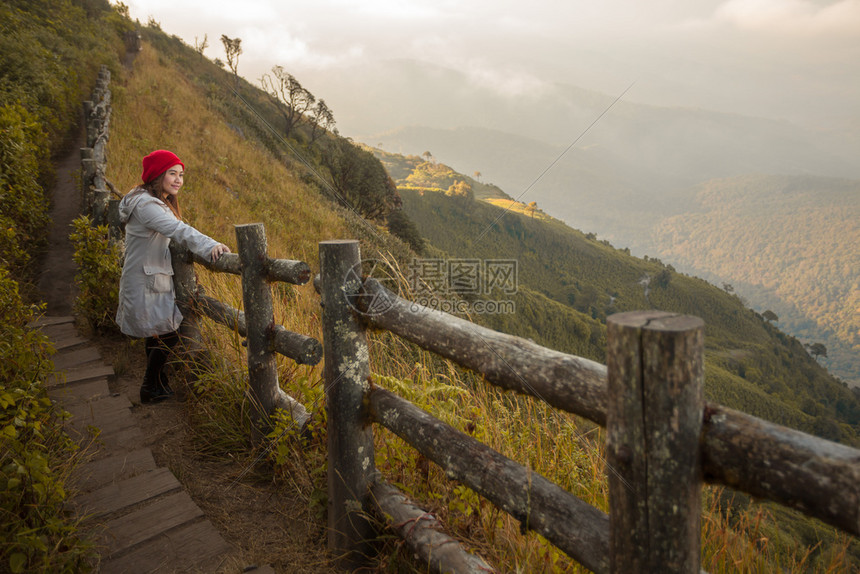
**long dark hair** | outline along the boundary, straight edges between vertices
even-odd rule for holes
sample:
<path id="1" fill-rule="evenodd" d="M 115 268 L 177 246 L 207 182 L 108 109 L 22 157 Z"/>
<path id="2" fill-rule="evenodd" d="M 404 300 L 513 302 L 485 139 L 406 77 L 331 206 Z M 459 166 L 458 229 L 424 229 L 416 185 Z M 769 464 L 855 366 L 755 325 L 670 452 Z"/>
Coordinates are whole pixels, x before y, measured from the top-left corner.
<path id="1" fill-rule="evenodd" d="M 151 195 L 163 201 L 170 209 L 176 217 L 178 219 L 182 220 L 181 211 L 178 202 L 178 197 L 175 195 L 168 194 L 163 191 L 163 180 L 166 172 L 164 172 L 151 181 L 142 185 L 142 187 Z"/>

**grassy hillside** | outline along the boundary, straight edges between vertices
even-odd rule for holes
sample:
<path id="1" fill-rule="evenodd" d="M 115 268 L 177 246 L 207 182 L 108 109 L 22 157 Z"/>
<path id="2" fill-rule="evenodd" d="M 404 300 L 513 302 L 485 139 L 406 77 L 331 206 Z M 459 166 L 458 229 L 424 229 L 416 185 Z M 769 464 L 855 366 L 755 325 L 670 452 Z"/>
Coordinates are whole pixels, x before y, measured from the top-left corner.
<path id="1" fill-rule="evenodd" d="M 860 181 L 794 176 L 747 176 L 709 181 L 699 186 L 695 204 L 688 213 L 666 218 L 654 230 L 654 247 L 663 257 L 676 262 L 679 267 L 730 282 L 760 310 L 771 308 L 778 315 L 781 328 L 806 342 L 823 342 L 829 353 L 822 361 L 830 370 L 855 384 L 860 383 L 860 249 Z"/>

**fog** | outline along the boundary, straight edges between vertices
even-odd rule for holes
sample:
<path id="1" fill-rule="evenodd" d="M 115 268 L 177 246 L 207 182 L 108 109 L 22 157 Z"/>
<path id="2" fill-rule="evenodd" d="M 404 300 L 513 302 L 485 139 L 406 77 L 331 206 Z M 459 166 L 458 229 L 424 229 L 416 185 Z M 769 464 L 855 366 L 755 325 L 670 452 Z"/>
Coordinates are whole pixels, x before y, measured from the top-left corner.
<path id="1" fill-rule="evenodd" d="M 539 103 L 560 85 L 575 86 L 614 97 L 633 84 L 624 101 L 663 106 L 677 106 L 786 120 L 818 130 L 860 129 L 860 0 L 819 1 L 805 0 L 704 0 L 635 2 L 631 0 L 578 1 L 396 0 L 369 1 L 319 0 L 312 2 L 189 0 L 128 0 L 130 15 L 145 24 L 152 18 L 166 31 L 191 44 L 208 36 L 207 57 L 224 59 L 221 35 L 243 40 L 238 73 L 254 84 L 275 65 L 281 65 L 334 111 L 340 133 L 362 141 L 406 124 L 450 128 L 466 125 L 499 128 L 540 113 Z M 533 137 L 559 142 L 557 135 L 529 133 Z M 482 99 L 495 101 L 489 109 L 471 104 Z M 581 125 L 564 126 L 567 134 L 577 133 Z"/>

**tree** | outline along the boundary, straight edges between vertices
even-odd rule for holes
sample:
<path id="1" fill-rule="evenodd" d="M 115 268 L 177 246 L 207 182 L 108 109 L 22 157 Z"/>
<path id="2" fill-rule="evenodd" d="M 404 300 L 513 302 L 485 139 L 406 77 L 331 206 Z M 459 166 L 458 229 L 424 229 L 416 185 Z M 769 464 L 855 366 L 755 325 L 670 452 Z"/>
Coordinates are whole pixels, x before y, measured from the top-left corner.
<path id="1" fill-rule="evenodd" d="M 312 109 L 316 99 L 310 92 L 304 89 L 300 83 L 293 75 L 286 72 L 282 66 L 277 65 L 272 68 L 272 75 L 265 74 L 260 80 L 262 86 L 274 99 L 282 104 L 280 108 L 285 122 L 285 136 L 289 137 L 294 128 L 301 122 L 305 113 Z"/>
<path id="2" fill-rule="evenodd" d="M 397 192 L 396 186 L 379 160 L 370 152 L 360 148 L 347 139 L 338 137 L 327 139 L 323 152 L 322 161 L 331 174 L 333 187 L 338 200 L 343 202 L 367 219 L 387 219 L 389 213 L 401 207 L 402 201 Z"/>
<path id="3" fill-rule="evenodd" d="M 450 185 L 445 193 L 447 196 L 456 197 L 462 197 L 472 199 L 474 198 L 471 185 L 461 179 Z"/>
<path id="4" fill-rule="evenodd" d="M 228 66 L 233 73 L 237 86 L 238 84 L 238 57 L 242 54 L 241 39 L 238 38 L 232 39 L 225 35 L 221 35 L 221 39 L 225 52 Z"/>
<path id="5" fill-rule="evenodd" d="M 479 171 L 475 171 L 473 174 L 474 178 L 480 183 L 481 181 L 482 173 Z"/>
<path id="6" fill-rule="evenodd" d="M 671 281 L 672 277 L 672 272 L 667 268 L 663 268 L 655 275 L 654 279 L 654 283 L 655 287 L 664 288 L 664 289 L 668 287 Z"/>
<path id="7" fill-rule="evenodd" d="M 762 316 L 766 321 L 771 322 L 778 322 L 779 318 L 773 311 L 768 309 L 762 314 Z"/>
<path id="8" fill-rule="evenodd" d="M 335 124 L 333 113 L 328 107 L 323 99 L 320 99 L 313 108 L 310 118 L 312 127 L 311 132 L 311 143 L 314 143 L 319 136 L 324 132 L 333 129 Z"/>
<path id="9" fill-rule="evenodd" d="M 535 212 L 536 211 L 538 206 L 536 201 L 533 201 L 527 204 L 527 211 L 529 212 L 531 217 L 534 218 Z"/>
<path id="10" fill-rule="evenodd" d="M 424 241 L 419 232 L 414 222 L 400 209 L 390 211 L 387 222 L 389 231 L 409 245 L 416 253 L 421 254 L 424 248 Z"/>
<path id="11" fill-rule="evenodd" d="M 813 358 L 817 359 L 822 356 L 827 359 L 827 349 L 825 345 L 821 343 L 813 343 L 805 345 L 808 351 Z"/>
<path id="12" fill-rule="evenodd" d="M 199 42 L 197 36 L 195 36 L 194 47 L 195 51 L 202 56 L 205 50 L 208 46 L 208 35 L 204 33 L 204 37 L 202 41 L 203 42 Z"/>

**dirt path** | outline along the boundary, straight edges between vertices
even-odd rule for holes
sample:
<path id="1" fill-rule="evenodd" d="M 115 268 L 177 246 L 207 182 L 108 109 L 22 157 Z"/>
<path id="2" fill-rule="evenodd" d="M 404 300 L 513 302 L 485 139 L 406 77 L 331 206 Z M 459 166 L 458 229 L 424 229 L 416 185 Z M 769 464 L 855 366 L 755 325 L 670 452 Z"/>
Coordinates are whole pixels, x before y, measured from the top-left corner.
<path id="1" fill-rule="evenodd" d="M 56 316 L 71 315 L 76 294 L 73 281 L 76 269 L 73 257 L 74 250 L 69 237 L 72 221 L 81 213 L 81 201 L 78 185 L 74 178 L 78 175 L 81 165 L 80 150 L 85 144 L 85 132 L 81 130 L 70 151 L 63 156 L 55 166 L 56 172 L 56 179 L 52 194 L 51 227 L 49 234 L 49 247 L 40 260 L 40 273 L 37 286 L 43 301 L 47 302 L 47 314 Z"/>
<path id="2" fill-rule="evenodd" d="M 88 331 L 85 326 L 79 325 L 79 331 L 97 345 L 108 362 L 112 362 L 117 377 L 109 384 L 111 392 L 125 394 L 133 404 L 132 412 L 143 431 L 144 438 L 141 445 L 150 447 L 158 465 L 168 467 L 215 526 L 237 550 L 224 572 L 254 571 L 253 566 L 269 565 L 277 572 L 332 573 L 325 549 L 325 534 L 319 521 L 310 516 L 310 510 L 302 500 L 291 495 L 288 488 L 276 486 L 264 461 L 248 471 L 252 462 L 234 457 L 201 454 L 195 432 L 188 422 L 190 403 L 181 401 L 185 391 L 180 381 L 174 384 L 180 399 L 154 405 L 140 405 L 138 392 L 144 369 L 144 352 L 141 342 L 116 334 L 102 335 Z M 37 288 L 50 316 L 73 314 L 75 264 L 73 260 L 73 247 L 69 239 L 70 225 L 80 212 L 80 198 L 76 178 L 80 165 L 80 148 L 84 143 L 83 132 L 72 149 L 57 162 L 48 250 L 41 258 Z"/>

